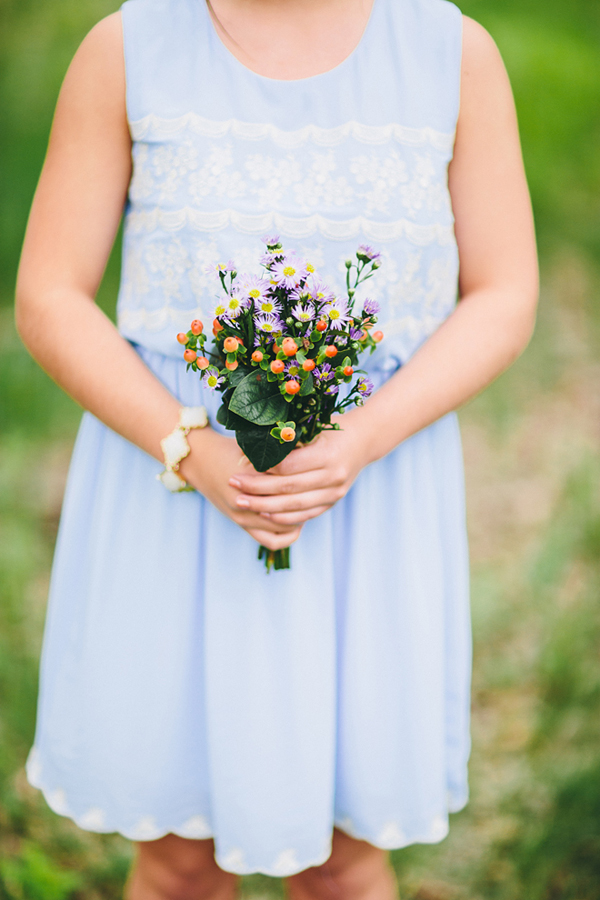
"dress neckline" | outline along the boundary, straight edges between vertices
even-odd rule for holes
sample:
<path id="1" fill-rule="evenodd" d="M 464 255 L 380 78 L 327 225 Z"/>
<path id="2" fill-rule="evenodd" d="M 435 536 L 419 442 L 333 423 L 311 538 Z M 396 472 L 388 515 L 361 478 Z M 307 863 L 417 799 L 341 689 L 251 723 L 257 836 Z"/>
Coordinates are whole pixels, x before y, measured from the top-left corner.
<path id="1" fill-rule="evenodd" d="M 294 79 L 280 79 L 262 75 L 242 62 L 226 45 L 219 35 L 210 12 L 207 0 L 200 0 L 204 12 L 209 33 L 222 57 L 228 60 L 242 72 L 254 78 L 268 83 L 298 85 L 304 84 L 333 75 L 342 70 L 352 62 L 367 42 L 368 34 L 372 31 L 376 8 L 383 0 L 372 0 L 368 19 L 357 43 L 347 56 L 332 68 L 316 74 Z"/>

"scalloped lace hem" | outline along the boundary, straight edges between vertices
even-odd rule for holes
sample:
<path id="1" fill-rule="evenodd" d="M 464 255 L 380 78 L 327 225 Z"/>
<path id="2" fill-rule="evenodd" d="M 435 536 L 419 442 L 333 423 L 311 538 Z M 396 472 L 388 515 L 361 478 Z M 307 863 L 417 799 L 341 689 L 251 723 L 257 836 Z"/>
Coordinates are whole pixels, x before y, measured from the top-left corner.
<path id="1" fill-rule="evenodd" d="M 84 830 L 99 833 L 117 833 L 132 841 L 139 842 L 157 840 L 169 834 L 174 834 L 183 838 L 199 840 L 215 838 L 206 816 L 199 814 L 189 817 L 177 827 L 160 827 L 152 815 L 142 815 L 132 828 L 122 828 L 109 824 L 104 809 L 93 806 L 80 815 L 75 814 L 70 806 L 66 793 L 62 788 L 48 788 L 43 782 L 38 751 L 33 747 L 25 766 L 28 782 L 41 791 L 49 807 L 57 814 L 71 819 L 76 825 Z M 457 812 L 466 805 L 467 799 L 448 796 L 447 812 L 434 816 L 428 829 L 409 836 L 395 819 L 386 823 L 376 835 L 367 834 L 357 827 L 350 817 L 336 819 L 333 824 L 351 837 L 365 841 L 381 849 L 388 850 L 400 849 L 415 843 L 438 843 L 446 837 L 449 831 L 448 812 Z M 246 875 L 258 872 L 273 877 L 288 877 L 308 868 L 320 865 L 327 861 L 331 853 L 331 834 L 323 840 L 321 852 L 316 858 L 301 862 L 294 847 L 278 852 L 272 864 L 259 869 L 248 865 L 244 849 L 233 847 L 223 853 L 215 853 L 217 864 L 224 870 L 240 875 Z"/>
<path id="2" fill-rule="evenodd" d="M 399 143 L 414 147 L 429 145 L 442 152 L 451 152 L 456 132 L 441 132 L 429 127 L 415 128 L 393 123 L 381 126 L 372 126 L 353 121 L 331 128 L 326 128 L 311 124 L 297 130 L 283 130 L 269 123 L 251 123 L 232 118 L 220 121 L 206 119 L 193 111 L 176 118 L 162 118 L 152 113 L 140 119 L 130 121 L 130 128 L 133 139 L 139 141 L 152 137 L 157 140 L 174 136 L 187 129 L 195 134 L 213 139 L 229 136 L 247 141 L 272 140 L 277 146 L 287 149 L 293 149 L 309 141 L 321 146 L 332 147 L 350 138 L 366 144 L 383 144 L 393 139 Z"/>
<path id="3" fill-rule="evenodd" d="M 404 219 L 380 223 L 360 215 L 346 220 L 333 220 L 318 214 L 302 217 L 288 217 L 272 211 L 256 215 L 245 214 L 233 209 L 225 209 L 214 212 L 208 212 L 188 207 L 168 211 L 157 207 L 153 209 L 129 212 L 126 221 L 126 232 L 131 233 L 151 232 L 161 229 L 168 232 L 176 232 L 188 227 L 200 232 L 215 232 L 231 226 L 242 233 L 260 235 L 270 230 L 275 230 L 284 236 L 299 239 L 306 238 L 317 233 L 332 241 L 343 241 L 362 236 L 378 242 L 391 242 L 405 238 L 417 246 L 423 247 L 435 243 L 446 246 L 454 242 L 454 225 L 437 223 L 422 225 Z"/>

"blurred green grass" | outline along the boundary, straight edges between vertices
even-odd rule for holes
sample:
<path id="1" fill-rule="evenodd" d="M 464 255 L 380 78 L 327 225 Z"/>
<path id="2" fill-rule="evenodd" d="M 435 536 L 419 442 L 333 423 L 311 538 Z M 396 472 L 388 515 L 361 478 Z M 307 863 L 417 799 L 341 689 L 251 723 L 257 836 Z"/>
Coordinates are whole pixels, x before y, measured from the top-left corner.
<path id="1" fill-rule="evenodd" d="M 472 801 L 454 820 L 449 838 L 437 847 L 413 847 L 393 854 L 404 897 L 416 900 L 598 900 L 600 896 L 600 659 L 600 463 L 599 271 L 600 231 L 600 4 L 595 0 L 464 0 L 460 7 L 488 27 L 500 46 L 513 82 L 540 242 L 543 289 L 539 324 L 530 349 L 516 365 L 462 413 L 467 469 L 473 568 L 474 667 Z M 18 254 L 29 206 L 43 158 L 55 97 L 72 52 L 89 27 L 119 5 L 105 0 L 45 0 L 0 0 L 0 165 L 3 201 L 0 210 L 0 900 L 106 900 L 119 897 L 129 864 L 130 846 L 118 837 L 87 834 L 52 814 L 24 779 L 23 765 L 33 734 L 38 659 L 49 570 L 68 458 L 80 411 L 26 355 L 13 329 L 11 307 Z M 281 882 L 257 875 L 243 881 L 244 898 L 283 897 Z M 99 297 L 104 310 L 113 314 L 120 267 L 114 252 Z"/>

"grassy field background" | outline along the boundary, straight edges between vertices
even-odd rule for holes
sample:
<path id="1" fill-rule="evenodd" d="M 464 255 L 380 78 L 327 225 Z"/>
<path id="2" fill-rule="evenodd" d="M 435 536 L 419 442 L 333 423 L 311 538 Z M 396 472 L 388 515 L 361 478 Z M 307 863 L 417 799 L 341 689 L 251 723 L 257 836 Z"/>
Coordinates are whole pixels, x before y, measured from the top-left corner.
<path id="1" fill-rule="evenodd" d="M 471 804 L 453 819 L 450 837 L 435 847 L 415 847 L 393 854 L 404 897 L 420 900 L 593 900 L 600 898 L 600 371 L 600 153 L 600 4 L 595 0 L 463 0 L 461 8 L 488 27 L 503 52 L 515 91 L 539 234 L 543 284 L 539 325 L 529 350 L 514 367 L 461 413 L 467 466 L 469 520 L 472 554 L 475 651 Z M 26 355 L 13 329 L 11 306 L 15 272 L 27 211 L 39 171 L 58 87 L 74 48 L 94 22 L 117 7 L 111 0 L 0 0 L 0 170 L 3 176 L 0 215 L 0 900 L 108 900 L 119 897 L 131 855 L 128 843 L 118 837 L 87 834 L 49 812 L 37 792 L 27 785 L 22 768 L 33 734 L 38 660 L 50 564 L 69 455 L 80 412 Z M 281 882 L 257 876 L 243 880 L 246 900 L 282 897 Z M 106 311 L 114 309 L 119 259 L 113 254 L 99 298 Z"/>

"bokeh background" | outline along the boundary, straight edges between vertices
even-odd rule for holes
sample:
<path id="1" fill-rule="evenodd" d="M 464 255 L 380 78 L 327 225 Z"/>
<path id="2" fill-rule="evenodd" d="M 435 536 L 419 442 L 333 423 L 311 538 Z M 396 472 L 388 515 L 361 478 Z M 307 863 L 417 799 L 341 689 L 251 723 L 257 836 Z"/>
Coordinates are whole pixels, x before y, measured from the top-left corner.
<path id="1" fill-rule="evenodd" d="M 453 817 L 450 837 L 438 846 L 408 848 L 393 855 L 404 897 L 422 900 L 595 900 L 600 897 L 600 312 L 600 5 L 599 0 L 458 0 L 462 10 L 486 25 L 501 47 L 514 87 L 538 229 L 542 270 L 542 299 L 537 332 L 525 356 L 487 391 L 462 411 L 472 554 L 474 639 L 472 801 L 465 811 Z M 17 260 L 28 209 L 42 162 L 57 91 L 71 56 L 88 28 L 119 5 L 111 0 L 0 0 L 0 139 L 2 191 L 0 215 L 0 900 L 111 900 L 120 897 L 132 849 L 123 838 L 87 834 L 48 811 L 39 794 L 27 785 L 22 767 L 33 736 L 38 661 L 49 572 L 67 466 L 80 411 L 27 356 L 15 332 L 11 312 Z M 283 897 L 279 880 L 255 876 L 243 880 L 244 900 Z M 119 267 L 117 251 L 111 259 L 99 297 L 104 310 L 113 312 Z"/>

